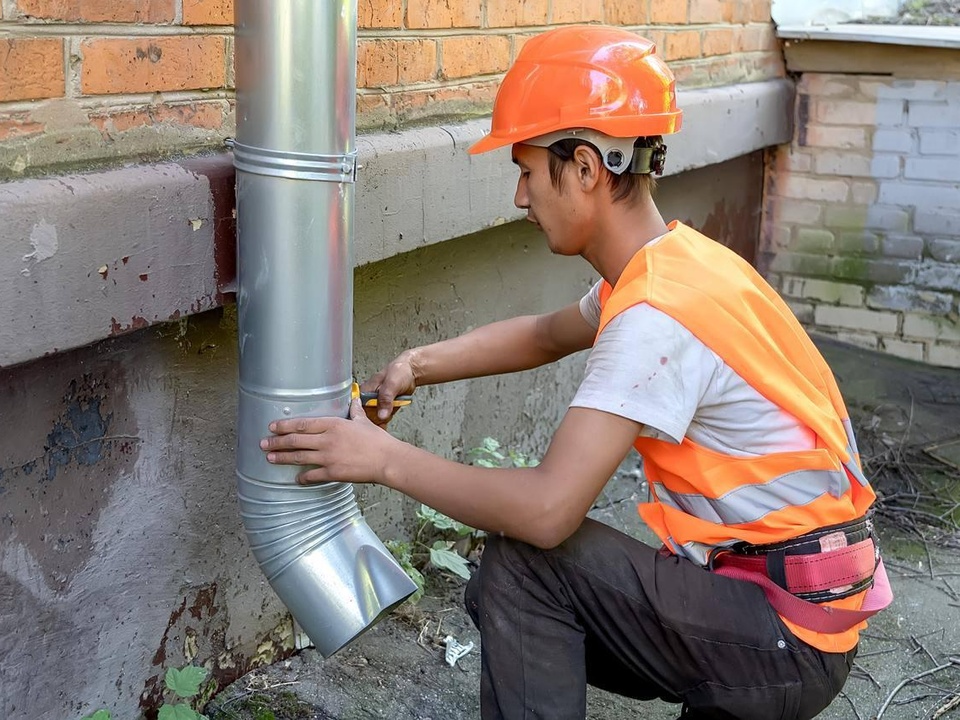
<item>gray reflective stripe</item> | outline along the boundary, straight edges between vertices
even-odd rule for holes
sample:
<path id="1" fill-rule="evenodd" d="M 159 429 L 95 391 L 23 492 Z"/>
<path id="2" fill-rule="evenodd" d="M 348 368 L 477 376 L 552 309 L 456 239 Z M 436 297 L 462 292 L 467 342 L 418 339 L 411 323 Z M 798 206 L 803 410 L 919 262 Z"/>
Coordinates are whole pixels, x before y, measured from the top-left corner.
<path id="1" fill-rule="evenodd" d="M 850 455 L 850 460 L 844 464 L 847 469 L 862 487 L 866 487 L 869 483 L 858 464 L 855 458 L 859 453 L 851 421 L 847 418 L 842 421 L 848 442 L 847 451 Z"/>
<path id="2" fill-rule="evenodd" d="M 859 452 L 855 437 L 851 420 L 849 418 L 842 420 L 842 422 L 848 442 L 848 450 L 852 449 L 852 450 L 855 455 L 859 455 Z"/>
<path id="3" fill-rule="evenodd" d="M 715 548 L 731 546 L 741 541 L 733 539 L 712 546 L 697 542 L 692 542 L 686 543 L 678 548 L 675 541 L 670 537 L 667 544 L 674 550 L 675 554 L 682 556 L 701 566 L 708 566 L 710 555 Z"/>
<path id="4" fill-rule="evenodd" d="M 737 488 L 716 499 L 697 494 L 687 494 L 670 491 L 660 483 L 655 483 L 656 495 L 664 504 L 706 521 L 729 525 L 756 522 L 771 513 L 793 506 L 804 506 L 827 494 L 839 498 L 851 488 L 848 477 L 844 471 L 813 470 L 800 470 L 777 477 L 767 483 L 745 485 Z"/>
<path id="5" fill-rule="evenodd" d="M 844 465 L 849 472 L 861 486 L 866 487 L 869 483 L 853 456 L 851 454 L 851 460 L 844 464 Z"/>

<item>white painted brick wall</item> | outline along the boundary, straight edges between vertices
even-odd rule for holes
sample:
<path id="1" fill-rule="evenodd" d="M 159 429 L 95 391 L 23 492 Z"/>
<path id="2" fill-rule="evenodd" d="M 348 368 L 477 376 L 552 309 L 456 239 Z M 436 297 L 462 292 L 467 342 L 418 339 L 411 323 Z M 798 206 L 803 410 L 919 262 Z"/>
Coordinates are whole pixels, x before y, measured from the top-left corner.
<path id="1" fill-rule="evenodd" d="M 960 236 L 960 210 L 951 210 L 940 208 L 925 208 L 916 209 L 914 223 L 914 227 L 917 232 L 949 236 Z"/>
<path id="2" fill-rule="evenodd" d="M 790 297 L 850 306 L 863 306 L 865 292 L 862 286 L 808 278 L 787 276 L 782 279 L 781 284 L 783 294 Z"/>
<path id="3" fill-rule="evenodd" d="M 920 129 L 919 134 L 919 146 L 921 154 L 938 155 L 947 155 L 956 157 L 960 146 L 960 132 L 949 130 L 942 130 Z M 886 138 L 892 144 L 897 144 L 897 140 L 893 138 Z M 893 133 L 906 133 L 902 131 L 889 131 Z M 910 152 L 911 148 L 907 148 L 902 152 Z M 902 144 L 902 137 L 898 140 Z"/>
<path id="4" fill-rule="evenodd" d="M 924 311 L 932 314 L 947 315 L 953 307 L 953 298 L 952 294 L 926 290 L 922 290 L 908 286 L 891 286 L 877 285 L 872 287 L 866 299 L 867 306 L 874 309 L 902 311 Z"/>
<path id="5" fill-rule="evenodd" d="M 910 179 L 927 180 L 937 182 L 943 181 L 950 182 L 960 182 L 960 164 L 955 157 L 946 157 L 942 158 L 907 158 L 905 162 L 904 177 Z M 960 194 L 960 187 L 953 190 Z"/>
<path id="6" fill-rule="evenodd" d="M 878 336 L 864 333 L 856 333 L 839 331 L 834 335 L 836 339 L 843 342 L 873 350 L 879 349 L 879 340 Z"/>
<path id="7" fill-rule="evenodd" d="M 778 151 L 770 171 L 764 221 L 768 243 L 762 265 L 777 273 L 777 287 L 803 322 L 813 331 L 911 360 L 960 367 L 960 324 L 954 321 L 960 311 L 960 80 L 913 80 L 874 76 L 806 74 L 799 79 L 809 122 L 800 121 L 792 149 Z"/>
<path id="8" fill-rule="evenodd" d="M 924 361 L 924 351 L 925 347 L 923 343 L 907 342 L 890 338 L 881 338 L 881 348 L 887 353 L 899 357 L 911 360 L 920 361 Z"/>
<path id="9" fill-rule="evenodd" d="M 841 328 L 856 331 L 863 330 L 892 335 L 898 331 L 899 317 L 896 313 L 875 311 L 866 309 L 824 305 L 818 305 L 815 310 L 815 324 L 827 327 Z"/>
<path id="10" fill-rule="evenodd" d="M 930 242 L 928 246 L 931 256 L 938 261 L 950 263 L 960 263 L 960 239 L 956 240 L 942 240 L 938 239 Z"/>
<path id="11" fill-rule="evenodd" d="M 903 100 L 891 99 L 881 99 L 876 102 L 875 121 L 876 125 L 881 128 L 888 127 L 897 127 L 901 126 L 905 117 L 906 104 Z"/>
<path id="12" fill-rule="evenodd" d="M 908 129 L 901 129 L 879 129 L 875 131 L 873 142 L 873 149 L 877 151 L 903 153 L 908 153 L 912 152 L 915 146 L 915 142 L 914 132 Z M 921 144 L 922 142 L 922 132 L 921 134 Z"/>
<path id="13" fill-rule="evenodd" d="M 919 259 L 922 257 L 925 245 L 924 238 L 917 236 L 913 236 L 890 234 L 883 238 L 882 243 L 882 252 L 885 256 L 912 259 Z"/>
<path id="14" fill-rule="evenodd" d="M 945 184 L 937 182 L 919 182 L 890 181 L 881 183 L 878 200 L 881 204 L 919 207 L 960 208 L 960 188 L 955 183 Z"/>
<path id="15" fill-rule="evenodd" d="M 948 345 L 936 344 L 929 347 L 928 361 L 932 364 L 949 367 L 960 367 L 960 345 Z"/>
<path id="16" fill-rule="evenodd" d="M 910 102 L 907 121 L 910 126 L 921 128 L 955 128 L 960 126 L 960 103 L 938 103 Z"/>
<path id="17" fill-rule="evenodd" d="M 902 334 L 903 338 L 913 338 L 923 340 L 941 340 L 949 342 L 960 342 L 960 326 L 948 318 L 943 318 L 909 313 L 904 315 Z"/>

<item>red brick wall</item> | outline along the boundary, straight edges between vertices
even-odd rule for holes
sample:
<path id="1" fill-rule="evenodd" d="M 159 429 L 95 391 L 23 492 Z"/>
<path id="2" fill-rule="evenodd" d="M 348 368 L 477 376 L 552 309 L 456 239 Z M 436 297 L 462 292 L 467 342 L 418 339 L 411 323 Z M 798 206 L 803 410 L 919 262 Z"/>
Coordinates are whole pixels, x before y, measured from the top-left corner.
<path id="1" fill-rule="evenodd" d="M 155 155 L 217 145 L 233 131 L 233 0 L 2 0 L 0 23 L 0 178 L 45 165 L 136 155 Z M 556 24 L 603 22 L 627 27 L 656 41 L 683 86 L 708 86 L 763 79 L 784 74 L 771 22 L 769 0 L 359 0 L 358 128 L 363 130 L 488 113 L 500 78 L 528 38 Z"/>

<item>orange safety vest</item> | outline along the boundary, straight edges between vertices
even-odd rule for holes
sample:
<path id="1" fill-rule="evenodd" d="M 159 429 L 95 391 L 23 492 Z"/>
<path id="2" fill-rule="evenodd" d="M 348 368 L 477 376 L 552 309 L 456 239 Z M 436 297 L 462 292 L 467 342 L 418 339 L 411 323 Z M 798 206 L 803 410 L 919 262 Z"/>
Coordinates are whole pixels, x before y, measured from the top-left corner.
<path id="1" fill-rule="evenodd" d="M 787 305 L 750 264 L 725 247 L 675 220 L 658 243 L 642 248 L 627 265 L 614 288 L 604 281 L 600 291 L 601 315 L 597 336 L 616 315 L 635 305 L 645 302 L 677 320 L 759 393 L 816 433 L 816 449 L 747 457 L 732 456 L 710 450 L 685 439 L 679 444 L 639 436 L 634 446 L 643 458 L 653 501 L 639 505 L 639 514 L 670 550 L 705 566 L 712 551 L 739 543 L 764 544 L 785 541 L 820 528 L 851 521 L 863 516 L 876 497 L 861 469 L 850 420 L 832 372 Z M 783 619 L 798 638 L 827 652 L 844 652 L 855 646 L 862 623 L 836 635 L 814 632 Z M 847 609 L 860 609 L 864 592 L 826 604 Z"/>

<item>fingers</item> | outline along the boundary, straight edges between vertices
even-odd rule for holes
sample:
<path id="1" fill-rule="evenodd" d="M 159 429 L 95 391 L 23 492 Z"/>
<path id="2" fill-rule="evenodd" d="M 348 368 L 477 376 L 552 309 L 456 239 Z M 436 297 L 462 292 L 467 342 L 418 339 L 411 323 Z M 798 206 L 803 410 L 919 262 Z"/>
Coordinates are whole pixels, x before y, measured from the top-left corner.
<path id="1" fill-rule="evenodd" d="M 298 474 L 296 478 L 297 483 L 301 485 L 310 485 L 331 482 L 335 482 L 327 468 L 319 467 Z"/>
<path id="2" fill-rule="evenodd" d="M 368 418 L 361 401 L 359 398 L 353 398 L 351 402 L 349 410 L 349 418 L 352 420 L 363 420 L 367 422 Z"/>
<path id="3" fill-rule="evenodd" d="M 276 435 L 285 435 L 297 433 L 316 434 L 320 434 L 330 429 L 335 423 L 340 421 L 340 418 L 328 417 L 302 417 L 275 421 L 270 423 L 269 430 Z"/>
<path id="4" fill-rule="evenodd" d="M 381 370 L 362 383 L 360 385 L 361 390 L 365 392 L 373 392 L 377 390 L 385 379 L 386 374 L 384 370 Z"/>
<path id="5" fill-rule="evenodd" d="M 302 466 L 305 465 L 320 465 L 322 462 L 321 455 L 318 451 L 304 450 L 301 449 L 282 452 L 272 451 L 268 452 L 266 458 L 271 464 L 292 465 Z"/>
<path id="6" fill-rule="evenodd" d="M 267 451 L 287 451 L 295 449 L 318 449 L 321 435 L 314 433 L 290 433 L 288 434 L 278 434 L 264 438 L 260 442 L 260 449 Z"/>

